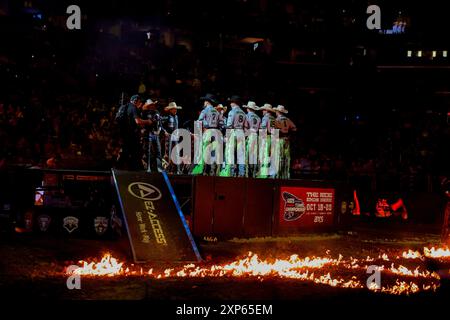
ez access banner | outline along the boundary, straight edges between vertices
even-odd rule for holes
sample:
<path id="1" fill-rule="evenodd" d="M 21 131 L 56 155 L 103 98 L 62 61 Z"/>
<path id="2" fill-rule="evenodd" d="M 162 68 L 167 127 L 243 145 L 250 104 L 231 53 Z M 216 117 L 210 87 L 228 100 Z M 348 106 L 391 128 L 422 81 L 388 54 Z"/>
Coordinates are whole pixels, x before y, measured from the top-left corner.
<path id="1" fill-rule="evenodd" d="M 197 248 L 181 210 L 166 173 L 151 174 L 144 172 L 136 172 L 113 170 L 113 177 L 124 218 L 135 262 L 160 261 L 196 261 L 201 259 Z"/>
<path id="2" fill-rule="evenodd" d="M 286 186 L 280 188 L 280 202 L 279 227 L 304 227 L 308 228 L 319 227 L 328 227 L 333 225 L 333 217 L 335 197 L 335 189 L 329 188 L 290 187 Z"/>

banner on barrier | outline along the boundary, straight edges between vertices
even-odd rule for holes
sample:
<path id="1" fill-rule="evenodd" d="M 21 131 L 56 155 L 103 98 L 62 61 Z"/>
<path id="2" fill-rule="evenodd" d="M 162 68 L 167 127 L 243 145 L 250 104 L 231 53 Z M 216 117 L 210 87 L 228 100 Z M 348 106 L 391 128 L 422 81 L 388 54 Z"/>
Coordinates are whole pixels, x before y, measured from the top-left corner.
<path id="1" fill-rule="evenodd" d="M 315 227 L 328 227 L 333 225 L 334 215 L 335 190 L 331 188 L 322 188 L 294 187 L 284 186 L 280 188 L 280 192 L 279 227 L 304 227 L 308 228 Z"/>

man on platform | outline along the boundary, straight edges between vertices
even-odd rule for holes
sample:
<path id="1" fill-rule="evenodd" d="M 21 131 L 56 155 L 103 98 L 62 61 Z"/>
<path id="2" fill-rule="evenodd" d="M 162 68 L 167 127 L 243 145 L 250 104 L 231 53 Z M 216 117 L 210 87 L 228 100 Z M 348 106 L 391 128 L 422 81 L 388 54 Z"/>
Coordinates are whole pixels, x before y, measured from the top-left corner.
<path id="1" fill-rule="evenodd" d="M 285 115 L 289 112 L 283 105 L 279 105 L 274 109 L 276 112 L 276 117 L 275 124 L 276 128 L 280 130 L 279 132 L 280 136 L 279 139 L 279 159 L 278 172 L 277 177 L 283 179 L 290 179 L 290 137 L 297 129 L 293 122 Z"/>
<path id="2" fill-rule="evenodd" d="M 219 103 L 220 104 L 217 104 L 215 108 L 219 113 L 219 123 L 218 127 L 222 134 L 225 134 L 226 126 L 226 119 L 225 112 L 227 111 L 227 107 Z"/>
<path id="3" fill-rule="evenodd" d="M 244 126 L 246 137 L 246 153 L 247 173 L 247 177 L 256 178 L 257 174 L 258 164 L 258 132 L 261 122 L 261 118 L 254 112 L 260 109 L 259 108 L 254 101 L 249 101 L 246 106 L 247 114 L 245 119 Z"/>
<path id="4" fill-rule="evenodd" d="M 219 123 L 220 114 L 213 106 L 218 103 L 214 95 L 207 94 L 199 99 L 203 102 L 203 109 L 198 119 L 198 121 L 202 123 L 202 127 L 204 132 L 201 150 L 200 154 L 201 158 L 196 160 L 197 164 L 192 171 L 192 174 L 196 175 L 200 174 L 213 176 L 217 174 L 217 170 L 218 166 L 214 163 L 216 155 L 214 150 L 211 155 L 207 155 L 208 147 L 211 143 L 217 143 L 214 138 L 210 135 L 210 131 L 207 129 L 218 129 Z M 205 156 L 210 157 L 211 164 L 205 164 Z"/>
<path id="5" fill-rule="evenodd" d="M 163 172 L 162 161 L 162 156 L 160 139 L 160 135 L 162 128 L 162 123 L 160 114 L 156 107 L 157 101 L 153 101 L 149 98 L 144 104 L 142 108 L 142 117 L 150 121 L 150 125 L 145 125 L 142 131 L 142 142 L 144 154 L 143 159 L 147 166 L 147 172 L 152 172 L 152 163 L 155 159 L 156 163 L 156 168 L 158 172 Z"/>
<path id="6" fill-rule="evenodd" d="M 226 125 L 227 131 L 225 153 L 226 164 L 220 175 L 223 176 L 232 176 L 245 177 L 245 136 L 243 131 L 246 115 L 244 111 L 240 107 L 240 97 L 235 95 L 230 98 L 229 101 L 231 109 L 228 115 Z M 236 157 L 233 155 L 236 151 Z M 234 159 L 233 163 L 230 162 Z"/>
<path id="7" fill-rule="evenodd" d="M 266 178 L 270 176 L 269 169 L 270 171 L 271 138 L 270 140 L 271 129 L 275 129 L 275 116 L 274 118 L 275 111 L 270 104 L 266 103 L 259 109 L 263 114 L 261 121 L 259 133 L 259 167 L 258 178 Z M 274 174 L 271 175 L 274 177 Z"/>
<path id="8" fill-rule="evenodd" d="M 126 118 L 124 122 L 124 126 L 121 133 L 122 143 L 121 150 L 117 162 L 118 167 L 122 169 L 135 170 L 142 170 L 143 168 L 140 155 L 141 148 L 140 147 L 140 142 L 139 129 L 146 125 L 151 125 L 152 121 L 148 119 L 141 119 L 138 108 L 142 106 L 141 98 L 137 95 L 133 95 L 130 100 L 126 108 Z"/>
<path id="9" fill-rule="evenodd" d="M 174 135 L 174 131 L 178 129 L 179 125 L 177 111 L 183 108 L 175 103 L 177 102 L 170 102 L 163 110 L 170 115 L 164 118 L 163 124 L 164 130 L 166 134 L 166 147 L 168 159 L 169 167 L 170 171 L 177 174 L 181 174 L 181 166 L 178 164 L 174 164 L 171 159 L 171 154 L 173 149 L 178 142 L 179 137 Z"/>

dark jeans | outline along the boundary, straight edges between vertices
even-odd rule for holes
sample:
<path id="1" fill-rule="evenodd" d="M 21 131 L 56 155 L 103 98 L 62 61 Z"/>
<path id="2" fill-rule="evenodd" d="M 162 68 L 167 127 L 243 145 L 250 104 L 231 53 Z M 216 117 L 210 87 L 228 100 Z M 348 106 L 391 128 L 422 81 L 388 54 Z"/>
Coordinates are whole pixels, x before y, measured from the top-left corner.
<path id="1" fill-rule="evenodd" d="M 177 174 L 181 174 L 181 165 L 179 164 L 175 164 L 172 162 L 171 155 L 173 149 L 177 146 L 178 142 L 174 141 L 173 142 L 170 135 L 168 138 L 168 153 L 167 151 L 168 157 L 168 161 L 170 165 L 169 167 L 171 172 Z"/>
<path id="2" fill-rule="evenodd" d="M 160 140 L 159 135 L 153 134 L 149 134 L 147 138 L 145 139 L 144 137 L 144 159 L 147 163 L 147 172 L 151 172 L 151 165 L 153 160 L 156 160 L 156 165 L 157 169 L 159 172 L 163 171 L 162 164 L 162 156 Z"/>
<path id="3" fill-rule="evenodd" d="M 124 137 L 122 144 L 122 148 L 117 161 L 117 168 L 121 169 L 136 171 L 144 169 L 143 168 L 141 160 L 139 139 L 137 136 L 129 135 Z"/>

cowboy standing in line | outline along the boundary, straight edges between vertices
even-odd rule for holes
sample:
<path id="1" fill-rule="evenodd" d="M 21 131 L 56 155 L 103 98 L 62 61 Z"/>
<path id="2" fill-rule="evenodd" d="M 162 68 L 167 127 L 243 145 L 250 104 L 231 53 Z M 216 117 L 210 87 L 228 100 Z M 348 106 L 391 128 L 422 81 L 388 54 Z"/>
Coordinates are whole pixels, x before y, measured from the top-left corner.
<path id="1" fill-rule="evenodd" d="M 286 117 L 288 110 L 282 105 L 278 105 L 275 109 L 277 117 L 276 116 L 275 124 L 276 128 L 280 130 L 279 149 L 280 150 L 279 157 L 279 161 L 278 172 L 277 177 L 283 179 L 289 179 L 290 175 L 290 137 L 297 129 L 294 123 L 290 119 Z"/>
<path id="2" fill-rule="evenodd" d="M 173 164 L 171 156 L 172 151 L 177 144 L 179 137 L 174 135 L 174 131 L 178 129 L 179 125 L 177 111 L 183 108 L 174 102 L 170 102 L 164 109 L 165 113 L 166 112 L 170 114 L 165 118 L 163 123 L 164 125 L 164 129 L 166 137 L 167 153 L 167 161 L 172 172 L 176 174 L 181 174 L 181 169 L 180 164 Z"/>
<path id="3" fill-rule="evenodd" d="M 259 108 L 254 101 L 249 101 L 246 106 L 247 114 L 245 119 L 244 126 L 246 134 L 246 151 L 247 173 L 247 177 L 255 178 L 257 174 L 258 162 L 258 132 L 261 122 L 261 118 L 254 112 L 260 109 Z"/>
<path id="4" fill-rule="evenodd" d="M 207 94 L 199 99 L 204 102 L 204 108 L 201 113 L 198 119 L 202 124 L 203 129 L 205 134 L 204 133 L 202 144 L 201 158 L 197 160 L 197 165 L 193 168 L 192 173 L 194 175 L 202 174 L 205 175 L 216 175 L 217 166 L 214 162 L 216 156 L 215 151 L 210 155 L 205 156 L 211 156 L 211 164 L 205 164 L 204 158 L 207 150 L 208 145 L 211 144 L 211 137 L 209 129 L 217 129 L 219 124 L 219 119 L 220 115 L 213 105 L 217 103 L 215 97 L 211 94 Z"/>
<path id="5" fill-rule="evenodd" d="M 225 134 L 226 126 L 226 120 L 225 112 L 227 111 L 227 107 L 219 103 L 219 104 L 216 105 L 216 109 L 219 113 L 219 119 L 218 124 L 219 122 L 218 129 L 223 133 L 221 134 Z"/>
<path id="6" fill-rule="evenodd" d="M 269 175 L 270 162 L 271 144 L 270 134 L 272 129 L 275 129 L 275 119 L 274 115 L 275 111 L 270 104 L 266 103 L 258 110 L 262 111 L 263 115 L 262 120 L 261 118 L 259 141 L 260 139 L 259 152 L 259 167 L 258 178 L 267 178 Z"/>
<path id="7" fill-rule="evenodd" d="M 147 165 L 147 172 L 152 172 L 151 167 L 152 159 L 156 159 L 156 165 L 158 172 L 163 172 L 162 161 L 162 156 L 160 140 L 160 135 L 162 128 L 161 117 L 159 112 L 156 108 L 157 101 L 153 101 L 149 98 L 142 107 L 142 118 L 150 120 L 151 124 L 144 127 L 142 131 L 142 138 L 144 153 L 144 161 Z"/>
<path id="8" fill-rule="evenodd" d="M 240 97 L 236 96 L 232 96 L 229 100 L 231 108 L 227 118 L 226 129 L 232 129 L 231 133 L 227 139 L 229 139 L 226 144 L 225 158 L 227 159 L 227 163 L 220 175 L 223 176 L 232 176 L 245 177 L 245 145 L 245 137 L 243 134 L 245 119 L 246 115 L 239 105 L 240 103 Z M 237 138 L 239 136 L 243 136 L 244 140 Z M 237 151 L 237 157 L 234 157 L 234 152 Z M 234 164 L 230 163 L 233 158 L 234 160 Z M 243 149 L 244 150 L 244 154 L 241 154 Z"/>
<path id="9" fill-rule="evenodd" d="M 222 134 L 221 140 L 219 141 L 219 145 L 222 149 L 226 142 L 225 140 L 226 130 L 226 124 L 227 118 L 225 114 L 227 110 L 227 106 L 223 106 L 223 104 L 218 103 L 215 108 L 219 113 L 219 123 L 218 128 Z M 217 175 L 220 175 L 221 171 L 225 168 L 226 159 L 225 158 L 225 154 L 223 154 L 222 160 L 222 164 L 218 165 Z"/>

